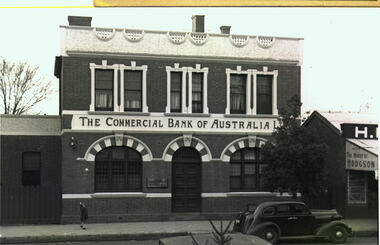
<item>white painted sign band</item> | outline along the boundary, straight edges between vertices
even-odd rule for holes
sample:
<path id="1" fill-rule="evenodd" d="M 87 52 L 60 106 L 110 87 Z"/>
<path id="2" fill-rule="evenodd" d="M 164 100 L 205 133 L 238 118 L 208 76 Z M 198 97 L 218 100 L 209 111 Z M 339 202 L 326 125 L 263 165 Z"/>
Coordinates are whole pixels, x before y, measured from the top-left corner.
<path id="1" fill-rule="evenodd" d="M 279 124 L 277 118 L 230 118 L 222 117 L 218 118 L 212 117 L 180 117 L 158 116 L 143 116 L 121 115 L 73 115 L 72 124 L 71 122 L 72 129 L 81 130 L 117 130 L 140 131 L 159 131 L 198 132 L 216 132 L 251 133 L 272 133 Z"/>

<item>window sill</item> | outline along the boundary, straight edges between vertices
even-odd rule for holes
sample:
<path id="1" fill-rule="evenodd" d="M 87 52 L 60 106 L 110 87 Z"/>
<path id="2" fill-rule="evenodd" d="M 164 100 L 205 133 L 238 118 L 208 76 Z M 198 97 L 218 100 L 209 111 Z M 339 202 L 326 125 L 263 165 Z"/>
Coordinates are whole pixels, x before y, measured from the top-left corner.
<path id="1" fill-rule="evenodd" d="M 210 117 L 210 114 L 198 113 L 180 113 L 175 112 L 171 113 L 164 113 L 165 116 L 182 117 L 180 116 L 184 117 L 182 116 L 189 117 Z"/>
<path id="2" fill-rule="evenodd" d="M 224 114 L 224 117 L 229 118 L 279 118 L 279 115 L 271 115 L 267 114 L 269 115 L 263 114 L 255 115 L 239 114 Z"/>
<path id="3" fill-rule="evenodd" d="M 271 197 L 276 196 L 276 193 L 268 192 L 229 192 L 228 194 L 227 192 L 227 197 L 266 197 L 270 196 Z"/>
<path id="4" fill-rule="evenodd" d="M 106 111 L 88 111 L 88 114 L 91 115 L 135 115 L 144 116 L 148 116 L 151 114 L 148 112 L 122 112 Z"/>

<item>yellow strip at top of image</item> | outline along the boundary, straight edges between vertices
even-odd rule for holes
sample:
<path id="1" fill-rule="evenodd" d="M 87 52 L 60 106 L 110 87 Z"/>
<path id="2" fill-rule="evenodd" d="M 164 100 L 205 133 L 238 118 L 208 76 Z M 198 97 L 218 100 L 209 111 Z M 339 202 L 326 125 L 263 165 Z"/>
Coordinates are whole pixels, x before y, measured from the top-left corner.
<path id="1" fill-rule="evenodd" d="M 144 6 L 264 6 L 268 6 L 295 7 L 299 6 L 320 7 L 380 7 L 380 0 L 354 0 L 350 1 L 342 0 L 299 0 L 94 0 L 94 7 L 121 7 Z"/>

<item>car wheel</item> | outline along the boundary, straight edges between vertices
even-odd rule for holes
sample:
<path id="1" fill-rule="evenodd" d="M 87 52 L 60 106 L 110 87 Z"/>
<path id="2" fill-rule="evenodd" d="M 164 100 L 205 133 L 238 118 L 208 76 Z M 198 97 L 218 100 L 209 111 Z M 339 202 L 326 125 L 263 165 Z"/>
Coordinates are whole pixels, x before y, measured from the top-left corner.
<path id="1" fill-rule="evenodd" d="M 273 244 L 276 244 L 279 239 L 279 234 L 277 230 L 273 227 L 269 227 L 271 226 L 263 228 L 259 234 L 259 237 Z"/>
<path id="2" fill-rule="evenodd" d="M 347 239 L 348 235 L 347 231 L 344 227 L 340 226 L 336 226 L 332 228 L 330 232 L 329 240 L 334 243 L 345 243 Z"/>

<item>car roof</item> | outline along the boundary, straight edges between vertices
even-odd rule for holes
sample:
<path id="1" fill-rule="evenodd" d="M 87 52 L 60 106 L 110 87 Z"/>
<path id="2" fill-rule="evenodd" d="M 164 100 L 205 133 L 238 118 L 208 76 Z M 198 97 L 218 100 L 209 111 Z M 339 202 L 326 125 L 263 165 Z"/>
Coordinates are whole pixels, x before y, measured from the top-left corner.
<path id="1" fill-rule="evenodd" d="M 271 201 L 269 202 L 264 202 L 258 205 L 258 208 L 264 208 L 270 206 L 285 204 L 297 204 L 306 205 L 302 202 L 298 201 Z"/>

